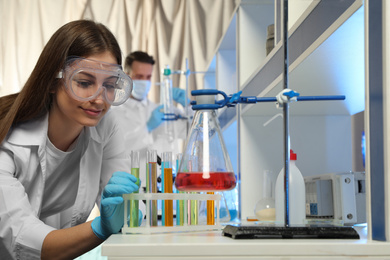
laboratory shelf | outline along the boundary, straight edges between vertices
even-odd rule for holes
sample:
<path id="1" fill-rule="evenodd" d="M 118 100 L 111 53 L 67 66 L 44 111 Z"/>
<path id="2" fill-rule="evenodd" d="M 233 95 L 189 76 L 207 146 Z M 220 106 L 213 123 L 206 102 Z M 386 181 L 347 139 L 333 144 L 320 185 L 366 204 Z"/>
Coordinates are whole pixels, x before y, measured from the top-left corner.
<path id="1" fill-rule="evenodd" d="M 338 172 L 356 171 L 353 167 L 358 156 L 357 146 L 351 139 L 351 133 L 361 131 L 354 127 L 352 117 L 365 110 L 364 23 L 364 8 L 362 0 L 339 0 L 329 1 L 309 0 L 289 1 L 289 75 L 289 87 L 304 96 L 345 95 L 346 99 L 342 101 L 306 101 L 291 103 L 290 108 L 290 133 L 291 147 L 298 152 L 298 165 L 304 176 Z M 242 96 L 274 97 L 283 89 L 284 49 L 282 42 L 282 0 L 243 0 L 238 2 L 238 6 L 229 26 L 217 47 L 209 68 L 215 75 L 205 77 L 205 86 L 223 91 L 228 95 L 242 91 Z M 261 180 L 264 171 L 272 171 L 275 178 L 283 166 L 283 119 L 279 116 L 270 121 L 275 116 L 283 112 L 272 102 L 252 104 L 241 104 L 234 108 L 224 108 L 217 112 L 222 131 L 236 127 L 236 137 L 230 135 L 229 140 L 236 139 L 236 144 L 228 148 L 229 154 L 233 154 L 230 149 L 236 149 L 237 157 L 231 157 L 232 162 L 238 165 L 237 175 L 239 179 L 239 198 L 241 220 L 253 214 L 254 205 L 262 196 Z M 267 27 L 272 24 L 275 26 L 275 45 L 272 51 L 266 55 Z"/>
<path id="2" fill-rule="evenodd" d="M 337 19 L 333 16 L 327 21 L 326 26 L 310 27 L 306 24 L 321 24 L 321 18 L 328 10 L 323 7 L 322 1 L 290 37 L 289 42 L 290 61 L 289 74 L 289 87 L 304 96 L 320 95 L 346 95 L 345 101 L 308 102 L 301 102 L 290 106 L 292 115 L 352 115 L 364 110 L 364 11 L 361 2 L 356 2 L 346 10 L 344 6 L 334 9 L 340 11 L 331 13 L 342 16 Z M 282 60 L 283 46 L 278 44 L 266 63 L 245 85 L 242 96 L 275 96 L 283 89 L 282 80 L 283 61 Z M 255 105 L 249 104 L 243 106 L 242 112 L 244 116 L 273 115 L 277 111 L 275 106 L 259 104 Z M 320 14 L 319 8 L 324 14 Z M 303 41 L 298 42 L 299 38 Z"/>
<path id="3" fill-rule="evenodd" d="M 314 1 L 290 29 L 289 34 L 289 86 L 303 95 L 346 95 L 346 100 L 341 102 L 317 102 L 314 106 L 312 102 L 303 102 L 298 106 L 293 106 L 291 110 L 294 115 L 351 115 L 364 110 L 364 19 L 362 1 L 349 0 L 347 1 Z M 228 29 L 219 46 L 213 59 L 216 63 L 211 62 L 209 67 L 215 74 L 215 87 L 229 94 L 242 90 L 242 96 L 273 97 L 283 89 L 282 82 L 283 78 L 283 46 L 281 41 L 277 42 L 273 50 L 267 55 L 265 53 L 266 27 L 274 22 L 273 11 L 274 13 L 273 1 L 256 1 L 242 1 Z M 278 112 L 273 104 L 241 104 L 243 116 L 273 115 Z M 228 123 L 237 119 L 237 113 L 224 111 L 220 120 Z M 258 13 L 267 14 L 266 19 Z"/>
<path id="4" fill-rule="evenodd" d="M 147 235 L 143 234 L 127 235 L 112 235 L 102 246 L 102 255 L 107 256 L 109 260 L 130 258 L 135 259 L 203 259 L 286 259 L 359 259 L 363 258 L 370 259 L 389 259 L 390 255 L 390 246 L 389 242 L 368 241 L 366 237 L 366 229 L 363 227 L 356 227 L 361 239 L 357 240 L 333 239 L 233 239 L 223 236 L 221 231 L 199 232 L 191 232 L 171 233 Z"/>

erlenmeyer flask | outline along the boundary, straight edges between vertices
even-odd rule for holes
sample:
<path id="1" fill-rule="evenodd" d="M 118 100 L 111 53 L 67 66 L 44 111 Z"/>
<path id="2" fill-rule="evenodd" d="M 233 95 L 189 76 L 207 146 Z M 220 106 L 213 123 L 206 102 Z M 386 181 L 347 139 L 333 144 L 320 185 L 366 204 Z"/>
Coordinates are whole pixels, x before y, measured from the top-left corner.
<path id="1" fill-rule="evenodd" d="M 236 179 L 224 142 L 215 110 L 207 109 L 196 111 L 186 143 L 185 149 L 181 163 L 175 181 L 176 188 L 181 191 L 219 191 L 230 190 L 234 188 L 236 184 Z"/>

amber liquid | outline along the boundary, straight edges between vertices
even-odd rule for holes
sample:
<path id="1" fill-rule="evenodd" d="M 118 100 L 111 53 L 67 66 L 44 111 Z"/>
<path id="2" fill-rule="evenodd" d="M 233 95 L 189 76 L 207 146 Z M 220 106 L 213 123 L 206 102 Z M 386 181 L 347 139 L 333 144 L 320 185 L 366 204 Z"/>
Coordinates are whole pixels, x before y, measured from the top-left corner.
<path id="1" fill-rule="evenodd" d="M 236 180 L 235 176 L 233 172 L 209 172 L 209 178 L 203 178 L 203 172 L 179 172 L 176 177 L 175 182 L 175 187 L 180 191 L 221 191 L 230 190 L 234 188 L 236 184 Z"/>
<path id="2" fill-rule="evenodd" d="M 165 226 L 173 226 L 173 201 L 171 200 L 166 200 L 164 201 L 165 209 Z M 173 191 L 172 172 L 172 168 L 164 168 L 164 192 L 167 193 L 172 193 Z"/>
<path id="3" fill-rule="evenodd" d="M 214 200 L 208 200 L 207 203 L 207 225 L 214 225 L 215 223 L 215 209 Z M 214 192 L 207 192 L 207 194 L 214 194 Z"/>

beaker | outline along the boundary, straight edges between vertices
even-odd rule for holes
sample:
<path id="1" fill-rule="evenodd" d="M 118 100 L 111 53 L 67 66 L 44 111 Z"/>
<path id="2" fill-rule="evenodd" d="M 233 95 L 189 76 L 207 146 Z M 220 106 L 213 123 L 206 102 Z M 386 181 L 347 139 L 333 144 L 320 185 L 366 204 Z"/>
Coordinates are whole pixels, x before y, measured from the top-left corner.
<path id="1" fill-rule="evenodd" d="M 187 140 L 181 163 L 176 177 L 175 184 L 176 188 L 181 191 L 219 191 L 230 190 L 234 188 L 236 184 L 236 180 L 228 153 L 227 152 L 215 110 L 209 109 L 204 109 L 196 111 Z M 196 98 L 198 99 L 205 96 L 200 96 Z"/>

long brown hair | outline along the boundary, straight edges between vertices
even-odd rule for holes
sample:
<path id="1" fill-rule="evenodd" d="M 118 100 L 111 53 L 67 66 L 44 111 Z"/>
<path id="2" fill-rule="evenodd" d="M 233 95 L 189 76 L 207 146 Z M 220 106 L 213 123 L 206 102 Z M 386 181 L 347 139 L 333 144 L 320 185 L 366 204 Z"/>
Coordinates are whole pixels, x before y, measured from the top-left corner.
<path id="1" fill-rule="evenodd" d="M 9 95 L 0 98 L 0 143 L 3 141 L 12 126 L 22 122 L 37 118 L 48 112 L 52 104 L 52 94 L 60 85 L 60 79 L 56 78 L 59 72 L 63 67 L 67 57 L 74 56 L 84 57 L 89 56 L 107 51 L 110 51 L 116 58 L 119 65 L 122 63 L 122 59 L 120 47 L 113 34 L 102 24 L 87 20 L 78 20 L 67 23 L 57 30 L 50 39 L 44 48 L 31 74 L 23 88 L 19 93 Z"/>

